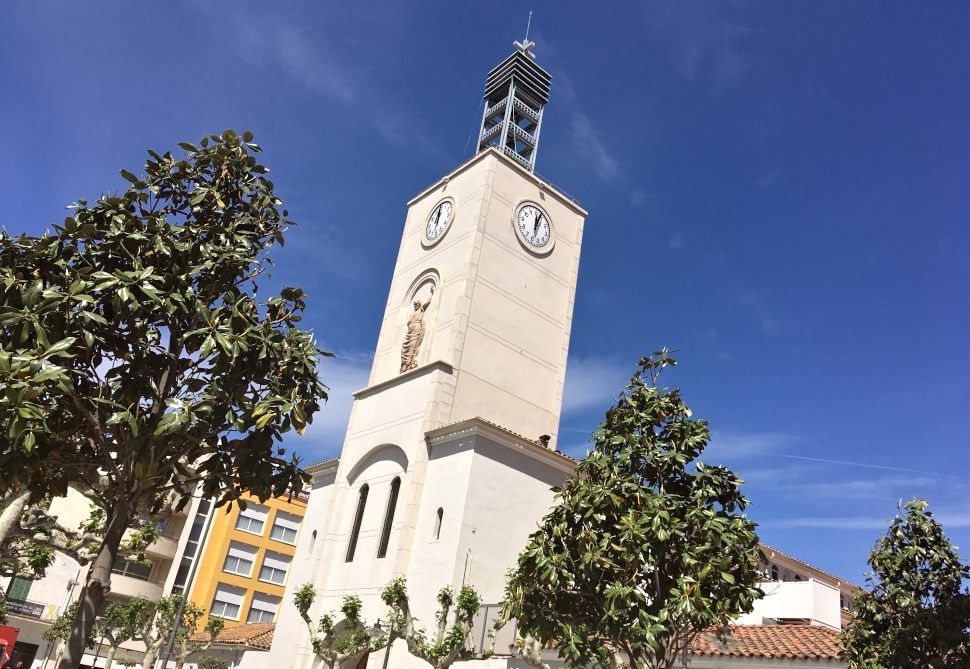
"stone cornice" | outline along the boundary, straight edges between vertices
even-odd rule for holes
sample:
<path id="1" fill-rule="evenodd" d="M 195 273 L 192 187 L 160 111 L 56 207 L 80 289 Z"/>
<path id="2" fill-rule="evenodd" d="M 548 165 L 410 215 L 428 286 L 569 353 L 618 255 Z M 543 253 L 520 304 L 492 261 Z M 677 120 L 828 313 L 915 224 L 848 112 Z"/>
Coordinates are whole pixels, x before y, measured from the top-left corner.
<path id="1" fill-rule="evenodd" d="M 550 193 L 562 204 L 572 209 L 583 217 L 587 216 L 588 212 L 572 199 L 517 163 L 513 160 L 496 149 L 491 147 L 477 154 L 454 170 L 431 185 L 407 202 L 407 206 L 412 206 L 413 204 L 477 163 L 489 156 L 494 156 L 516 170 L 523 176 L 533 182 L 535 186 Z"/>
<path id="2" fill-rule="evenodd" d="M 485 437 L 494 442 L 520 452 L 534 460 L 538 461 L 570 474 L 575 472 L 577 462 L 572 458 L 558 451 L 547 448 L 536 442 L 503 427 L 479 417 L 475 417 L 426 432 L 426 440 L 430 447 L 467 436 L 477 435 Z"/>
<path id="3" fill-rule="evenodd" d="M 453 372 L 453 366 L 449 363 L 443 360 L 437 360 L 425 364 L 388 379 L 358 390 L 352 393 L 354 399 L 361 399 L 378 391 L 411 379 L 439 369 L 449 374 Z"/>
<path id="4" fill-rule="evenodd" d="M 313 464 L 303 469 L 312 476 L 334 472 L 337 468 L 339 464 L 339 458 L 334 458 Z"/>

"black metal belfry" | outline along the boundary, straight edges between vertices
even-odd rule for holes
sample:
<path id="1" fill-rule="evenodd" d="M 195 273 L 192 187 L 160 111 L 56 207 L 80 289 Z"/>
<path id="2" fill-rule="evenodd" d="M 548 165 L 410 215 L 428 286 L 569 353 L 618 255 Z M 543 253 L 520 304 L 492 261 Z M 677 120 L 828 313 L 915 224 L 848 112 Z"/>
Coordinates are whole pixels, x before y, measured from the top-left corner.
<path id="1" fill-rule="evenodd" d="M 488 73 L 484 97 L 485 102 L 477 154 L 491 147 L 502 151 L 528 169 L 534 171 L 544 104 L 548 102 L 552 76 L 535 63 L 535 57 L 531 50 L 536 45 L 527 38 L 521 42 L 515 42 L 516 51 Z"/>

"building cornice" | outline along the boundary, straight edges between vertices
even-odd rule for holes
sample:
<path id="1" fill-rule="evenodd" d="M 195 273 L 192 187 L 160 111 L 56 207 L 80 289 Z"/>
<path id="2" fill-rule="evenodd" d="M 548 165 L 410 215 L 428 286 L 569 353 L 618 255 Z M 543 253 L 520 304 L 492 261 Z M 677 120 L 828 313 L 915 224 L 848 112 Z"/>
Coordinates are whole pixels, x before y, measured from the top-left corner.
<path id="1" fill-rule="evenodd" d="M 440 370 L 450 374 L 453 372 L 453 366 L 449 363 L 443 360 L 436 360 L 407 371 L 393 377 L 358 390 L 352 393 L 354 399 L 361 399 L 378 391 L 433 371 Z"/>
<path id="2" fill-rule="evenodd" d="M 779 556 L 792 561 L 800 565 L 816 575 L 822 575 L 825 579 L 817 579 L 823 582 L 828 579 L 832 579 L 836 581 L 836 587 L 840 588 L 845 587 L 858 592 L 864 589 L 852 582 L 830 573 L 764 543 L 760 543 L 760 547 L 769 559 Z"/>
<path id="3" fill-rule="evenodd" d="M 327 460 L 310 465 L 303 470 L 312 476 L 330 473 L 336 471 L 339 463 L 339 458 L 334 458 Z"/>
<path id="4" fill-rule="evenodd" d="M 439 188 L 442 184 L 446 184 L 453 178 L 469 169 L 476 164 L 490 156 L 495 157 L 517 171 L 525 178 L 533 182 L 536 187 L 547 192 L 562 204 L 584 217 L 588 216 L 588 212 L 574 200 L 549 183 L 545 181 L 496 149 L 491 147 L 474 156 L 454 170 L 431 185 L 407 202 L 409 207 L 432 192 Z"/>
<path id="5" fill-rule="evenodd" d="M 520 452 L 534 460 L 553 467 L 568 474 L 574 474 L 577 463 L 574 459 L 560 452 L 546 447 L 508 429 L 479 417 L 475 417 L 426 432 L 426 441 L 432 448 L 440 444 L 450 442 L 456 439 L 469 436 L 482 436 L 494 442 Z"/>

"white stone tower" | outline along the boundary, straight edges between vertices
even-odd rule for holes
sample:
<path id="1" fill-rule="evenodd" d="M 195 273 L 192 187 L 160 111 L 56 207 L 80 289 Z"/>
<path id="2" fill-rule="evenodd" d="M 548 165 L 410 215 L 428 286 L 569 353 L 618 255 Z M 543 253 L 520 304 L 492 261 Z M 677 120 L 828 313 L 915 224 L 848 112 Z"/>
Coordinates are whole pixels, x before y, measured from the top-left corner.
<path id="1" fill-rule="evenodd" d="M 501 599 L 504 575 L 553 498 L 550 489 L 570 474 L 575 463 L 555 450 L 585 212 L 576 202 L 539 179 L 533 172 L 541 111 L 548 97 L 550 76 L 535 64 L 528 41 L 489 74 L 485 96 L 500 95 L 487 111 L 477 155 L 408 201 L 402 237 L 368 386 L 357 391 L 340 458 L 311 468 L 314 484 L 269 658 L 262 657 L 263 666 L 315 668 L 309 638 L 291 603 L 293 590 L 310 581 L 320 595 L 314 613 L 337 609 L 343 595 L 361 595 L 369 621 L 385 614 L 378 590 L 396 575 L 406 575 L 413 606 L 423 620 L 433 623 L 434 595 L 444 585 L 472 584 L 493 604 Z M 397 647 L 388 659 L 377 653 L 367 666 L 418 667 Z M 489 145 L 491 135 L 501 137 L 498 147 Z M 540 83 L 524 79 L 541 73 Z"/>

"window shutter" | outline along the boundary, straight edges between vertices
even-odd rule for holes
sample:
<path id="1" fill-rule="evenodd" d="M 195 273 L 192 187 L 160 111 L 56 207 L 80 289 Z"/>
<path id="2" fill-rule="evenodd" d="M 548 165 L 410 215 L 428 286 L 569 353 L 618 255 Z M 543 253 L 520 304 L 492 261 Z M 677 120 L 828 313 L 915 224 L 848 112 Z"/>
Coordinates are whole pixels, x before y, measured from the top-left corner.
<path id="1" fill-rule="evenodd" d="M 300 526 L 301 520 L 298 516 L 284 512 L 277 512 L 274 523 L 275 525 L 296 531 L 298 531 Z"/>
<path id="2" fill-rule="evenodd" d="M 239 516 L 249 518 L 261 522 L 265 522 L 268 515 L 268 507 L 250 502 L 245 510 L 241 511 Z"/>
<path id="3" fill-rule="evenodd" d="M 23 578 L 18 576 L 14 576 L 9 583 L 7 594 L 8 599 L 19 601 L 27 601 L 28 597 L 33 581 L 29 579 Z"/>
<path id="4" fill-rule="evenodd" d="M 227 556 L 234 557 L 252 562 L 256 560 L 257 548 L 236 541 L 232 541 L 227 552 Z"/>
<path id="5" fill-rule="evenodd" d="M 216 590 L 215 599 L 224 602 L 236 605 L 241 607 L 243 603 L 245 595 L 245 590 L 223 584 L 219 584 Z"/>
<path id="6" fill-rule="evenodd" d="M 287 572 L 290 565 L 291 557 L 280 554 L 267 551 L 263 561 L 263 566 L 278 569 Z"/>

